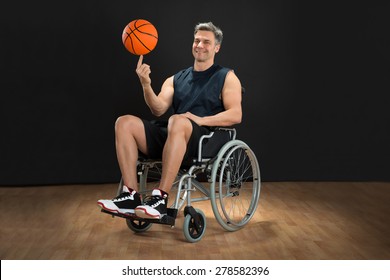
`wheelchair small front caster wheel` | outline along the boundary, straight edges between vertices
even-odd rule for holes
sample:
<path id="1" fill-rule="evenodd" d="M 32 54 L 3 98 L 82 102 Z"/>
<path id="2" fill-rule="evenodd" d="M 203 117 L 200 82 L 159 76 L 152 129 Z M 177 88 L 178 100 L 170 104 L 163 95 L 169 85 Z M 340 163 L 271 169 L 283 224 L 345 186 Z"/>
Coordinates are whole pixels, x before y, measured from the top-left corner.
<path id="1" fill-rule="evenodd" d="M 183 230 L 185 238 L 190 242 L 195 243 L 193 242 L 198 242 L 203 236 L 205 232 L 206 226 L 206 218 L 203 212 L 199 209 L 194 209 L 193 213 L 188 213 L 186 214 L 183 226 Z"/>
<path id="2" fill-rule="evenodd" d="M 152 226 L 152 223 L 145 221 L 142 220 L 126 219 L 126 223 L 129 229 L 131 229 L 133 232 L 138 233 L 146 231 Z"/>

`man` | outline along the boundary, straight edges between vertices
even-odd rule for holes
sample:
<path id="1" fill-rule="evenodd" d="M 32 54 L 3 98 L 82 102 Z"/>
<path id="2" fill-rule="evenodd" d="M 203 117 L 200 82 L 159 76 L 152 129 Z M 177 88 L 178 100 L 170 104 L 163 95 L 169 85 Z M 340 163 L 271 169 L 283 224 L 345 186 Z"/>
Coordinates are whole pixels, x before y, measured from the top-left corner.
<path id="1" fill-rule="evenodd" d="M 219 52 L 223 37 L 222 31 L 211 22 L 197 24 L 195 27 L 192 51 L 194 58 L 194 65 L 166 79 L 162 86 L 159 94 L 155 93 L 151 85 L 150 66 L 143 63 L 143 56 L 141 55 L 137 65 L 136 72 L 140 80 L 143 90 L 145 102 L 156 117 L 161 116 L 172 106 L 175 113 L 169 118 L 167 127 L 162 128 L 154 123 L 129 115 L 119 117 L 115 126 L 117 156 L 124 184 L 123 193 L 112 200 L 99 200 L 97 204 L 107 211 L 118 213 L 134 213 L 141 218 L 160 219 L 166 212 L 168 195 L 181 164 L 184 158 L 196 156 L 200 137 L 210 132 L 209 127 L 218 126 L 230 126 L 240 123 L 242 118 L 241 97 L 241 82 L 232 70 L 214 64 L 215 55 Z M 162 158 L 162 174 L 159 188 L 152 191 L 152 199 L 143 204 L 138 192 L 136 167 L 139 151 L 151 158 Z"/>

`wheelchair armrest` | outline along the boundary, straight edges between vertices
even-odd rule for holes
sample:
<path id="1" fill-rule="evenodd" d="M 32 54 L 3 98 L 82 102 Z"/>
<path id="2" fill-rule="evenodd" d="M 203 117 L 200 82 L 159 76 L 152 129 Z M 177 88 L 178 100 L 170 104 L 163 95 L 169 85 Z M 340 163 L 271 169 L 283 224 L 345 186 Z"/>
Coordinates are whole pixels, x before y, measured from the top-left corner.
<path id="1" fill-rule="evenodd" d="M 235 128 L 231 127 L 214 127 L 213 130 L 228 131 L 230 132 L 230 136 L 231 140 L 235 140 L 236 139 L 236 135 L 237 133 Z"/>
<path id="2" fill-rule="evenodd" d="M 200 141 L 199 139 L 198 152 L 198 162 L 201 162 L 202 160 L 202 154 L 203 142 L 205 139 L 209 139 L 210 138 L 214 135 L 214 131 L 211 131 L 210 134 L 201 136 Z"/>

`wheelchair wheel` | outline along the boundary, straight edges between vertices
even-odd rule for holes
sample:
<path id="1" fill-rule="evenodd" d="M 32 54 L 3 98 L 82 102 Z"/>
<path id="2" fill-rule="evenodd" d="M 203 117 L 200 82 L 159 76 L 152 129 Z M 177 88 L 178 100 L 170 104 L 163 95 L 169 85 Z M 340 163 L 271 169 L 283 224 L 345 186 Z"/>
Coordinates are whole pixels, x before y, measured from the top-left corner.
<path id="1" fill-rule="evenodd" d="M 152 225 L 152 223 L 146 222 L 146 221 L 130 219 L 126 219 L 126 223 L 129 229 L 136 233 L 147 231 Z"/>
<path id="2" fill-rule="evenodd" d="M 185 219 L 183 225 L 183 232 L 185 237 L 188 241 L 193 243 L 198 241 L 202 238 L 205 233 L 206 225 L 206 218 L 203 212 L 199 209 L 195 209 L 196 212 L 198 216 L 197 217 L 193 217 L 192 215 L 188 213 L 185 217 Z M 197 227 L 195 219 L 198 219 L 199 224 Z"/>
<path id="3" fill-rule="evenodd" d="M 260 197 L 261 182 L 259 165 L 254 153 L 247 144 L 239 140 L 231 140 L 222 147 L 212 168 L 210 188 L 210 193 L 212 208 L 215 216 L 220 225 L 225 229 L 229 231 L 234 231 L 239 229 L 248 223 L 253 216 L 257 208 Z"/>

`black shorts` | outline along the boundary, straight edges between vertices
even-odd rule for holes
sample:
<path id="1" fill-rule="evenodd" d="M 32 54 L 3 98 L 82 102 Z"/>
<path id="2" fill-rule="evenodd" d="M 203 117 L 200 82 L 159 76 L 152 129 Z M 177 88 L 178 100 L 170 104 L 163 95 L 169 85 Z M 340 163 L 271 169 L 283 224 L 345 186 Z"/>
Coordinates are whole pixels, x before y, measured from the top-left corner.
<path id="1" fill-rule="evenodd" d="M 154 121 L 142 120 L 144 124 L 148 151 L 148 155 L 143 155 L 148 158 L 153 159 L 161 159 L 163 150 L 167 137 L 167 129 L 168 121 L 152 120 Z M 191 120 L 192 125 L 193 129 L 192 134 L 188 143 L 186 153 L 183 159 L 189 159 L 198 156 L 198 146 L 201 136 L 206 135 L 210 133 L 210 129 L 207 127 L 200 126 Z"/>

